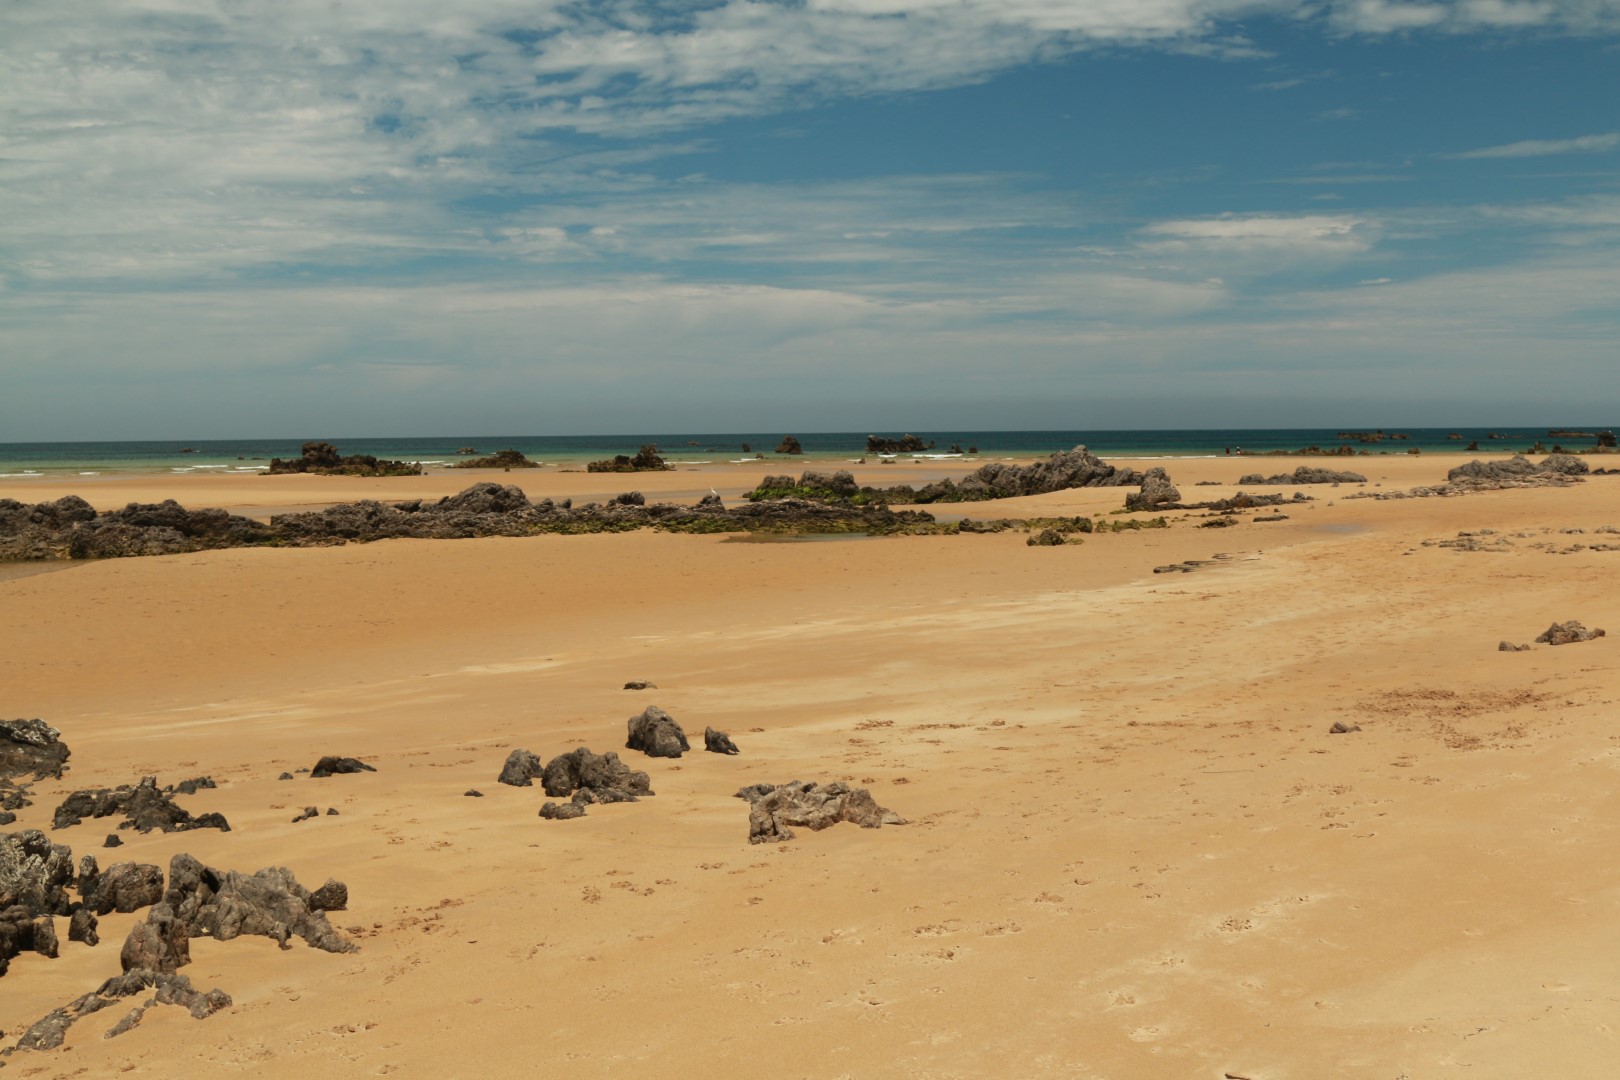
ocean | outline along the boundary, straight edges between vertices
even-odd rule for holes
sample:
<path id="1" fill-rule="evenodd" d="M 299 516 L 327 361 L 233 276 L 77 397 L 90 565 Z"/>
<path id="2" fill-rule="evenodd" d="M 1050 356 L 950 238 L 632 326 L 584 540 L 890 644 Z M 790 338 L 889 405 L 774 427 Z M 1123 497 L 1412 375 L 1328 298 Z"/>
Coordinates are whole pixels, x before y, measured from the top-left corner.
<path id="1" fill-rule="evenodd" d="M 956 446 L 983 459 L 1041 456 L 1083 444 L 1101 457 L 1167 458 L 1291 452 L 1314 446 L 1328 452 L 1346 446 L 1373 454 L 1458 453 L 1477 441 L 1481 455 L 1525 452 L 1538 442 L 1550 449 L 1556 442 L 1573 449 L 1593 446 L 1595 433 L 1612 429 L 1614 424 L 1573 428 L 1587 436 L 1555 435 L 1544 425 L 1507 428 L 1414 428 L 1385 430 L 1380 441 L 1359 441 L 1353 432 L 1317 429 L 1021 431 L 919 431 L 912 433 L 933 447 L 928 453 L 946 453 Z M 696 433 L 571 436 L 534 435 L 364 438 L 325 437 L 342 452 L 422 463 L 430 468 L 455 464 L 460 448 L 475 447 L 482 455 L 511 447 L 548 466 L 579 468 L 591 460 L 634 452 L 649 442 L 672 464 L 746 462 L 755 454 L 785 464 L 801 461 L 843 462 L 863 455 L 868 433 L 793 433 L 804 449 L 803 458 L 780 457 L 774 453 L 785 432 L 764 433 Z M 0 479 L 46 476 L 261 471 L 272 457 L 298 457 L 303 438 L 275 439 L 0 443 Z M 898 439 L 904 432 L 894 431 L 884 436 Z"/>

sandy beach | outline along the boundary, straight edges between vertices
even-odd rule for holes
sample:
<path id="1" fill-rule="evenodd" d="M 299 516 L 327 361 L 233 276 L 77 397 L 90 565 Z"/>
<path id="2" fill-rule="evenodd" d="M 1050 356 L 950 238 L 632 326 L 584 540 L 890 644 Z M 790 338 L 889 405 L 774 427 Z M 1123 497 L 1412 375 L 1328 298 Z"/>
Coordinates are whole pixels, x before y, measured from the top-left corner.
<path id="1" fill-rule="evenodd" d="M 126 1007 L 81 1019 L 60 1051 L 16 1053 L 4 1067 L 19 1076 L 652 1076 L 1218 1078 L 1610 1077 L 1619 1058 L 1620 738 L 1613 726 L 1617 638 L 1499 653 L 1568 618 L 1620 634 L 1620 535 L 1620 476 L 1570 486 L 1391 501 L 1347 496 L 1439 483 L 1462 457 L 1386 455 L 1320 463 L 1365 472 L 1367 486 L 1311 487 L 1284 520 L 1205 530 L 1194 513 L 1170 513 L 1171 528 L 1086 536 L 1083 544 L 1034 549 L 1020 533 L 777 542 L 646 532 L 225 551 L 107 561 L 0 579 L 6 718 L 44 718 L 74 750 L 64 779 L 40 781 L 12 829 L 41 828 L 79 855 L 167 865 L 181 851 L 222 869 L 288 866 L 305 885 L 345 881 L 351 902 L 332 918 L 361 948 L 344 956 L 257 938 L 192 941 L 191 982 L 230 993 L 234 1006 L 204 1020 L 158 1007 L 135 1030 L 104 1040 Z M 165 498 L 259 517 L 341 501 L 438 497 L 488 478 L 556 499 L 738 497 L 780 462 L 634 475 L 448 471 L 410 478 L 164 476 L 0 482 L 0 495 L 32 502 L 77 493 L 102 509 Z M 233 831 L 135 834 L 104 852 L 107 819 L 51 831 L 51 811 L 69 792 L 157 777 L 211 775 L 219 785 L 179 801 L 227 816 Z M 494 781 L 513 748 L 548 758 L 578 746 L 614 751 L 650 775 L 655 796 L 562 822 L 538 819 L 543 793 Z M 872 831 L 843 824 L 778 845 L 749 845 L 743 784 L 849 781 L 910 821 Z M 139 914 L 105 916 L 97 948 L 64 940 L 59 959 L 20 955 L 0 982 L 4 1040 L 119 971 L 118 945 Z M 1163 463 L 1188 499 L 1231 495 L 1241 473 L 1291 471 L 1297 459 L 1226 458 Z M 1124 493 L 1105 487 L 953 508 L 977 517 L 1109 513 Z M 676 761 L 624 749 L 625 719 L 654 703 L 675 716 L 698 748 Z M 862 483 L 920 483 L 975 467 L 935 462 L 856 468 Z M 359 756 L 375 773 L 278 781 L 326 754 Z M 707 726 L 732 734 L 739 757 L 701 752 Z M 1437 544 L 1489 528 L 1485 551 Z M 1153 571 L 1185 560 L 1210 560 L 1188 574 Z"/>

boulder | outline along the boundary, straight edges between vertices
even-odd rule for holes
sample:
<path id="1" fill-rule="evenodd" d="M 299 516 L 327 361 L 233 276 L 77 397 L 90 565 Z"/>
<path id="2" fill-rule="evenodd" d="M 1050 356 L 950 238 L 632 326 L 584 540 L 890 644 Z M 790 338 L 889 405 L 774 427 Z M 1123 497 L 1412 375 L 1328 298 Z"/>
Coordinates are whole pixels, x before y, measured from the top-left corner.
<path id="1" fill-rule="evenodd" d="M 567 820 L 585 816 L 585 806 L 577 802 L 559 803 L 547 801 L 541 807 L 537 816 L 547 820 Z"/>
<path id="2" fill-rule="evenodd" d="M 1342 721 L 1336 721 L 1329 729 L 1329 734 L 1341 734 L 1359 732 L 1361 729 L 1360 725 L 1347 724 Z"/>
<path id="3" fill-rule="evenodd" d="M 630 769 L 622 763 L 615 752 L 598 755 L 582 747 L 551 759 L 541 777 L 544 793 L 553 797 L 567 797 L 582 789 L 590 791 L 596 802 L 634 801 L 640 797 L 653 795 L 647 773 Z"/>
<path id="4" fill-rule="evenodd" d="M 647 680 L 634 679 L 625 683 L 623 688 L 626 690 L 633 690 L 638 691 L 657 688 L 657 684 Z"/>
<path id="5" fill-rule="evenodd" d="M 543 766 L 538 757 L 528 750 L 522 749 L 514 749 L 507 758 L 497 779 L 498 783 L 521 787 L 530 787 L 534 778 L 543 775 Z"/>
<path id="6" fill-rule="evenodd" d="M 160 867 L 150 864 L 126 862 L 116 864 L 94 877 L 92 885 L 88 887 L 84 884 L 85 875 L 81 873 L 80 886 L 86 908 L 98 916 L 113 913 L 129 913 L 158 903 L 164 895 L 164 874 Z"/>
<path id="7" fill-rule="evenodd" d="M 98 918 L 87 908 L 81 907 L 72 914 L 69 929 L 69 941 L 83 943 L 90 946 L 99 945 Z"/>
<path id="8" fill-rule="evenodd" d="M 376 772 L 375 768 L 355 758 L 349 757 L 323 756 L 312 769 L 309 775 L 313 778 L 323 778 L 341 774 L 354 774 L 362 772 Z"/>
<path id="9" fill-rule="evenodd" d="M 706 751 L 730 755 L 736 755 L 740 752 L 732 739 L 726 733 L 718 731 L 710 727 L 706 727 L 704 734 L 705 746 Z"/>
<path id="10" fill-rule="evenodd" d="M 1053 529 L 1048 528 L 1026 538 L 1026 546 L 1063 546 L 1068 542 L 1063 534 Z"/>
<path id="11" fill-rule="evenodd" d="M 679 758 L 682 753 L 690 749 L 688 741 L 678 723 L 668 714 L 656 706 L 649 706 L 640 714 L 627 720 L 627 748 L 641 751 L 652 757 Z"/>
<path id="12" fill-rule="evenodd" d="M 1606 636 L 1606 631 L 1600 628 L 1588 630 L 1578 619 L 1562 623 L 1554 623 L 1534 640 L 1537 642 L 1552 645 L 1562 645 L 1588 641 Z"/>
<path id="13" fill-rule="evenodd" d="M 324 912 L 329 909 L 312 904 L 312 894 L 300 884 L 287 868 L 264 868 L 251 875 L 231 871 L 221 872 L 205 866 L 187 854 L 175 855 L 169 869 L 170 887 L 163 902 L 153 912 L 169 907 L 191 936 L 209 936 L 224 942 L 244 934 L 270 937 L 286 948 L 291 937 L 300 937 L 311 947 L 335 953 L 356 952 L 356 946 L 331 926 Z M 321 890 L 326 898 L 335 897 L 340 889 L 346 904 L 347 894 L 341 883 L 329 881 Z"/>
<path id="14" fill-rule="evenodd" d="M 800 455 L 804 452 L 799 440 L 792 436 L 784 436 L 775 451 L 774 453 L 792 455 Z"/>
<path id="15" fill-rule="evenodd" d="M 24 776 L 37 780 L 61 777 L 71 751 L 61 740 L 59 731 L 39 719 L 23 720 L 0 721 L 0 780 L 10 780 Z"/>
<path id="16" fill-rule="evenodd" d="M 309 906 L 314 911 L 343 911 L 347 909 L 348 899 L 348 891 L 345 884 L 334 879 L 328 879 L 326 883 L 309 895 Z"/>
<path id="17" fill-rule="evenodd" d="M 819 831 L 842 821 L 852 822 L 864 828 L 906 824 L 904 817 L 878 805 L 866 789 L 852 789 L 848 784 L 837 782 L 824 785 L 796 781 L 781 785 L 754 785 L 741 789 L 736 795 L 749 801 L 749 844 L 787 841 L 795 838 L 794 827 L 801 827 Z"/>
<path id="18" fill-rule="evenodd" d="M 191 934 L 188 927 L 168 902 L 152 906 L 146 919 L 132 927 L 120 951 L 121 968 L 126 972 L 140 970 L 162 973 L 171 973 L 190 963 L 189 944 Z"/>
<path id="19" fill-rule="evenodd" d="M 1124 508 L 1129 511 L 1144 511 L 1161 510 L 1172 507 L 1180 502 L 1181 493 L 1171 482 L 1165 470 L 1161 467 L 1150 468 L 1142 479 L 1140 491 L 1126 495 Z"/>

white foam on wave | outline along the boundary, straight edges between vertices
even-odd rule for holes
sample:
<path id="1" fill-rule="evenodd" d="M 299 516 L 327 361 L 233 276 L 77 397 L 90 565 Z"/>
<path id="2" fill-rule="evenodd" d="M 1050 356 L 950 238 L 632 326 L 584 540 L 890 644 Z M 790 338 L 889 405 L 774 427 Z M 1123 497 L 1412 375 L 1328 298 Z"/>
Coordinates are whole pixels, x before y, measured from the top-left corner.
<path id="1" fill-rule="evenodd" d="M 29 478 L 40 477 L 44 475 L 42 472 L 34 471 L 26 471 L 15 473 L 0 473 L 0 478 Z"/>
<path id="2" fill-rule="evenodd" d="M 259 471 L 266 471 L 269 467 L 266 465 L 254 465 L 252 466 L 240 466 L 232 467 L 232 471 L 236 472 Z"/>
<path id="3" fill-rule="evenodd" d="M 674 460 L 669 463 L 673 465 L 702 465 L 712 463 L 712 460 Z"/>
<path id="4" fill-rule="evenodd" d="M 77 475 L 86 476 L 91 476 L 100 475 L 100 473 L 96 471 L 80 471 Z"/>

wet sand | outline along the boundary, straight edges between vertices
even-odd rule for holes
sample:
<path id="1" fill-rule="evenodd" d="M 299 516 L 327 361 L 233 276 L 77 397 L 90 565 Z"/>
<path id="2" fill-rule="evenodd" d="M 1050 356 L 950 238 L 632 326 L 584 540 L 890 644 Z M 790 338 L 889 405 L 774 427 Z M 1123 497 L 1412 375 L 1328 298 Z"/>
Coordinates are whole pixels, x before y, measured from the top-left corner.
<path id="1" fill-rule="evenodd" d="M 1620 994 L 1620 736 L 1613 732 L 1617 638 L 1509 655 L 1497 641 L 1529 642 L 1555 618 L 1620 630 L 1619 552 L 1591 550 L 1620 519 L 1620 477 L 1570 487 L 1403 501 L 1347 500 L 1354 487 L 1318 488 L 1283 521 L 1209 530 L 1176 513 L 1169 529 L 1086 537 L 1084 545 L 1030 549 L 1018 533 L 766 545 L 652 532 L 221 552 L 111 561 L 0 582 L 7 715 L 48 719 L 75 749 L 65 780 L 41 782 L 13 829 L 44 826 L 71 789 L 211 773 L 221 786 L 180 800 L 194 812 L 223 811 L 234 831 L 135 836 L 105 853 L 106 821 L 53 832 L 76 853 L 161 864 L 183 850 L 220 869 L 288 865 L 306 885 L 345 880 L 359 953 L 342 957 L 258 939 L 193 942 L 192 983 L 232 994 L 234 1007 L 203 1021 L 159 1007 L 133 1032 L 104 1041 L 124 1007 L 80 1020 L 63 1051 L 12 1056 L 18 1075 L 343 1076 L 690 1075 L 1188 1077 L 1605 1077 L 1620 1053 L 1613 1017 Z M 782 463 L 649 475 L 447 473 L 404 480 L 182 476 L 66 485 L 101 507 L 162 497 L 238 509 L 448 494 L 479 478 L 518 483 L 533 497 L 736 495 Z M 513 747 L 549 757 L 578 745 L 617 751 L 650 774 L 657 796 L 560 823 L 536 818 L 543 793 L 493 781 Z M 854 781 L 912 823 L 873 831 L 843 825 L 778 846 L 749 846 L 740 785 L 793 779 Z M 59 960 L 20 956 L 0 982 L 0 1027 L 8 1036 L 118 971 L 117 948 L 135 915 L 105 917 L 98 948 L 64 942 Z M 625 717 L 658 703 L 698 737 L 706 725 L 731 732 L 743 753 L 652 760 L 622 749 Z M 1186 499 L 1230 494 L 1240 473 L 1291 471 L 1294 458 L 1166 462 Z M 1106 488 L 971 506 L 973 517 L 1108 512 L 1124 492 Z M 1319 463 L 1362 471 L 1387 490 L 1440 481 L 1452 460 L 1389 456 Z M 275 780 L 327 753 L 361 756 L 377 773 Z M 1508 543 L 1473 553 L 1423 544 L 1488 527 Z M 945 468 L 869 465 L 860 478 L 925 483 Z M 1153 574 L 1153 567 L 1221 554 L 1194 574 Z M 0 497 L 55 497 L 33 480 L 0 488 Z M 290 823 L 305 804 L 341 815 Z"/>

